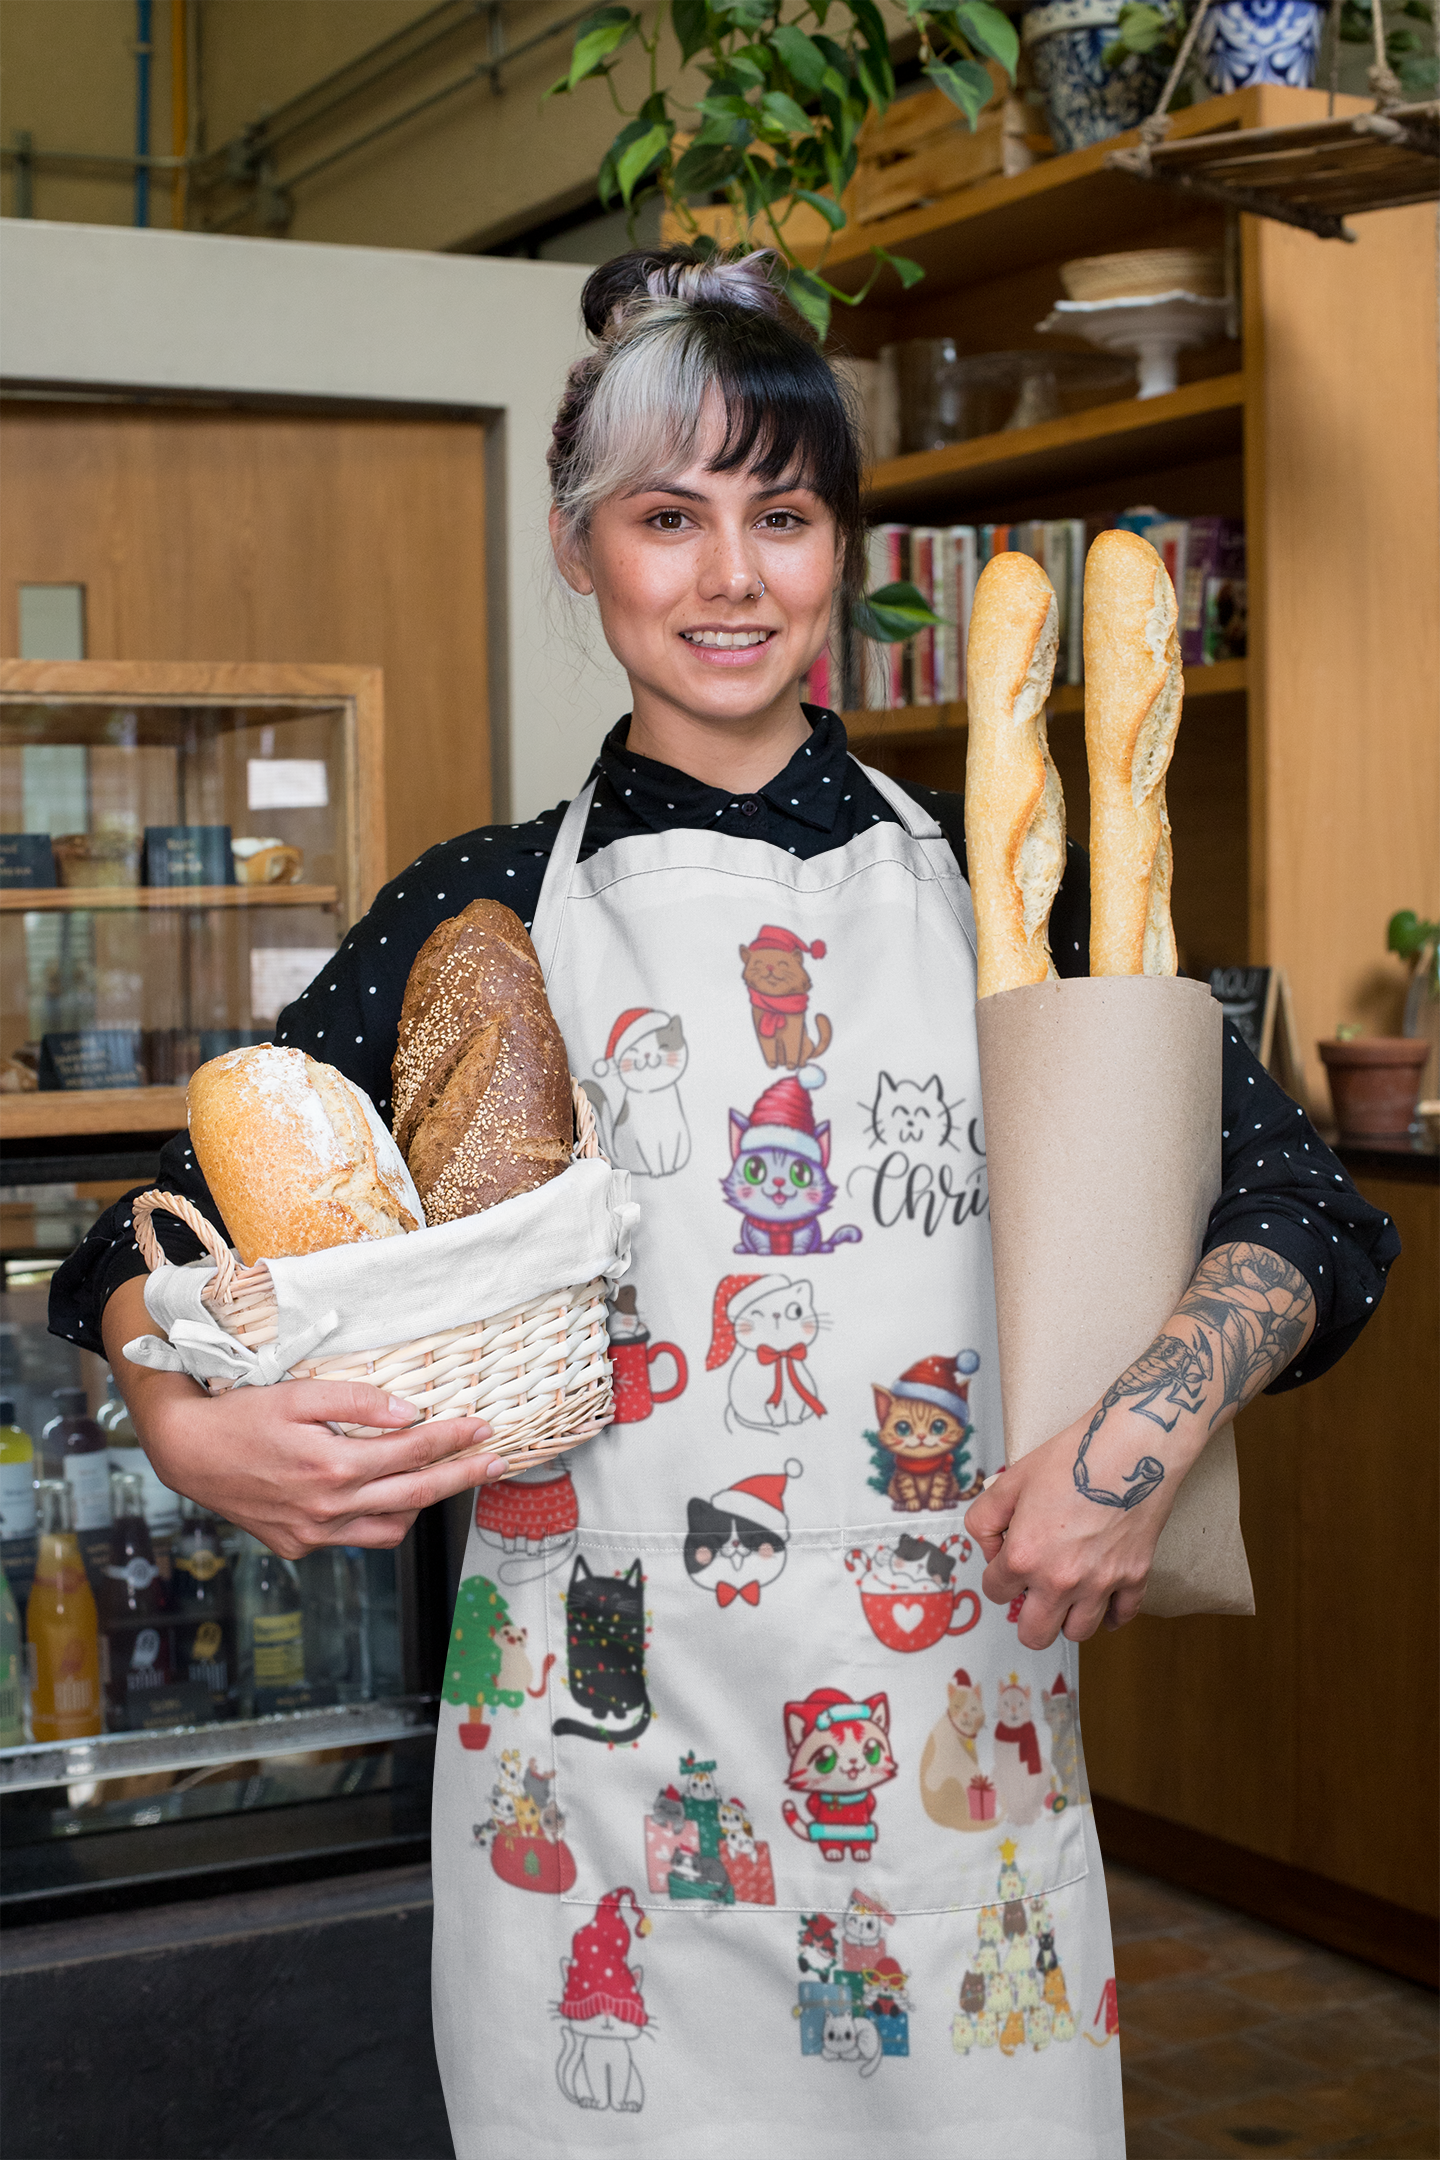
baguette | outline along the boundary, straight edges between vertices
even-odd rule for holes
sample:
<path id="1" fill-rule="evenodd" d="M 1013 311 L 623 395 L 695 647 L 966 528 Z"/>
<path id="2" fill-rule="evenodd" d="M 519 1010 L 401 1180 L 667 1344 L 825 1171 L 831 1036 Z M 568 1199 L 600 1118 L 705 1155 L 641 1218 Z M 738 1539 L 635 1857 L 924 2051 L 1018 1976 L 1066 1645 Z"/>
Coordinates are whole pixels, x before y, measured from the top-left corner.
<path id="1" fill-rule="evenodd" d="M 407 981 L 392 1072 L 395 1131 L 432 1225 L 474 1214 L 544 1184 L 570 1164 L 573 1150 L 573 1108 L 566 1048 L 546 999 L 543 976 L 530 939 L 511 909 L 479 899 L 436 929 L 418 954 Z"/>
<path id="2" fill-rule="evenodd" d="M 967 650 L 968 733 L 965 810 L 968 869 L 977 925 L 978 997 L 983 998 L 1055 976 L 1048 940 L 1048 916 L 1066 864 L 1063 792 L 1048 748 L 1045 710 L 1058 648 L 1058 605 L 1045 571 L 1025 553 L 1007 552 L 991 558 L 976 585 Z"/>
<path id="3" fill-rule="evenodd" d="M 1084 579 L 1085 732 L 1090 785 L 1091 975 L 1175 975 L 1177 951 L 1170 913 L 1172 853 L 1164 784 L 1181 715 L 1183 689 L 1175 591 L 1158 552 L 1139 535 L 1119 529 L 1102 532 L 1090 548 Z"/>
<path id="4" fill-rule="evenodd" d="M 293 1048 L 264 1044 L 232 1051 L 194 1071 L 187 1089 L 187 1105 L 192 1149 L 242 1262 L 298 1256 L 352 1242 L 396 1236 L 425 1226 L 421 1204 L 400 1153 L 365 1092 L 336 1070 Z"/>

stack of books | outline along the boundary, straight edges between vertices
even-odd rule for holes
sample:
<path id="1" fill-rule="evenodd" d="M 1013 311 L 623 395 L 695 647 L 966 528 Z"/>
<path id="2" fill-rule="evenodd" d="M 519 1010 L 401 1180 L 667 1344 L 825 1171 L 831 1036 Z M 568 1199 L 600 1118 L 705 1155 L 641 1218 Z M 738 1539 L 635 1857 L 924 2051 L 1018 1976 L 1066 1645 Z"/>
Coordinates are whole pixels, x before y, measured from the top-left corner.
<path id="1" fill-rule="evenodd" d="M 976 580 L 991 556 L 1008 551 L 1026 552 L 1042 565 L 1056 593 L 1060 617 L 1056 685 L 1083 682 L 1082 612 L 1084 563 L 1089 546 L 1100 531 L 1120 526 L 1143 534 L 1162 556 L 1178 595 L 1183 662 L 1188 668 L 1246 655 L 1245 541 L 1242 520 L 1215 516 L 1175 520 L 1148 506 L 1115 515 L 940 527 L 883 524 L 870 529 L 867 552 L 867 589 L 872 592 L 902 581 L 916 587 L 942 622 L 902 644 L 882 644 L 863 638 L 850 625 L 837 623 L 828 648 L 811 669 L 805 692 L 807 701 L 841 710 L 880 710 L 961 703 L 965 697 L 965 654 Z"/>

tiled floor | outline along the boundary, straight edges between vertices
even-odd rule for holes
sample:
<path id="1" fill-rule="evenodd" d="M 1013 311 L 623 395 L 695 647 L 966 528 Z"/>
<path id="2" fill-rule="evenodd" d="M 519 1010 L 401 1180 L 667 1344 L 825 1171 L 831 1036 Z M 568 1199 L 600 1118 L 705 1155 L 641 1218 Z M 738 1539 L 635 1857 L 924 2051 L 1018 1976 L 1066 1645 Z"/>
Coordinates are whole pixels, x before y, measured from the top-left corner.
<path id="1" fill-rule="evenodd" d="M 1431 1992 L 1123 1868 L 1107 1868 L 1119 1995 L 1129 2160 L 1170 2160 L 1170 2156 L 1278 2156 L 1278 2160 L 1329 2160 L 1329 2156 L 1366 2156 L 1366 2160 L 1440 2160 L 1440 2010 Z"/>

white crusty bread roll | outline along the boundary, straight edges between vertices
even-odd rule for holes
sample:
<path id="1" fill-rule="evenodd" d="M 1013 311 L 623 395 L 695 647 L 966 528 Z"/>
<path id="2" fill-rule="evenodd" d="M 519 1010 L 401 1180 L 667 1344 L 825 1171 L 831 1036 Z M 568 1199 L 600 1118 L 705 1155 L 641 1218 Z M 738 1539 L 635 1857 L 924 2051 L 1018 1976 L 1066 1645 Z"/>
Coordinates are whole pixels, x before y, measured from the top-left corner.
<path id="1" fill-rule="evenodd" d="M 1048 749 L 1045 712 L 1058 648 L 1058 608 L 1051 582 L 1031 556 L 1010 551 L 991 558 L 976 585 L 968 640 L 966 671 L 968 722 L 965 815 L 968 870 L 976 918 L 979 998 L 1042 981 L 1055 974 L 1048 941 L 1048 917 L 1065 864 L 1065 822 L 1062 789 Z"/>
<path id="2" fill-rule="evenodd" d="M 1109 530 L 1098 535 L 1087 557 L 1084 584 L 1085 727 L 1090 789 L 1091 975 L 1175 975 L 1178 959 L 1169 908 L 1172 858 L 1164 785 L 1181 714 L 1183 689 L 1175 591 L 1159 554 L 1145 539 L 1127 530 Z"/>
<path id="3" fill-rule="evenodd" d="M 295 1049 L 266 1044 L 233 1051 L 197 1069 L 189 1082 L 187 1101 L 192 1148 L 242 1262 L 302 1255 L 347 1243 L 395 1236 L 425 1226 L 421 1205 L 404 1160 L 366 1093 L 335 1069 Z"/>

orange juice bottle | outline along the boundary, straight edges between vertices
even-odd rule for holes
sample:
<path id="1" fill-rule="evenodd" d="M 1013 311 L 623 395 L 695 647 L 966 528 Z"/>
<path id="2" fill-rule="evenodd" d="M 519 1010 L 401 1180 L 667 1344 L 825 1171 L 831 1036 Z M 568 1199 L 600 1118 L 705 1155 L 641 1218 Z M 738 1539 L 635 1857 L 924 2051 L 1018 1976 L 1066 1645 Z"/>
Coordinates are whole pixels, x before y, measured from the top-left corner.
<path id="1" fill-rule="evenodd" d="M 34 1741 L 38 1742 L 76 1739 L 100 1734 L 104 1728 L 100 1675 L 97 1613 L 74 1531 L 74 1510 L 71 1489 L 64 1479 L 38 1480 L 39 1532 L 35 1576 L 25 1615 Z"/>

